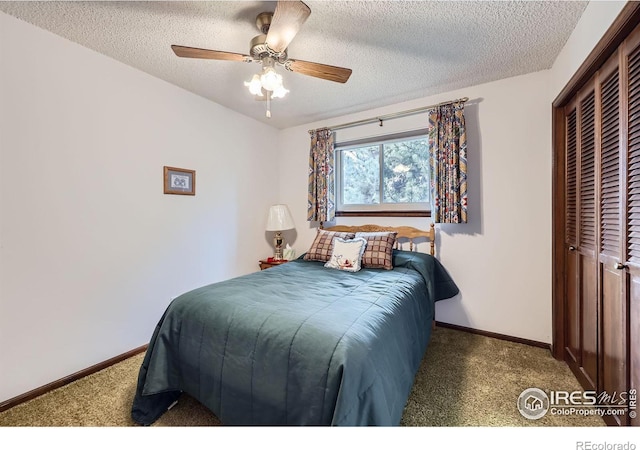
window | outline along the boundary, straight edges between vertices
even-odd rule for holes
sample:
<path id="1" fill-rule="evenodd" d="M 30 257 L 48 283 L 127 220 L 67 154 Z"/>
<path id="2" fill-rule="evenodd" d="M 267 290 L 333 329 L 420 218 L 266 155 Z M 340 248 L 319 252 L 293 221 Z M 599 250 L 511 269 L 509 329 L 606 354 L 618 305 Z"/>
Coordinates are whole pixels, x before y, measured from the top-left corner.
<path id="1" fill-rule="evenodd" d="M 416 132 L 340 144 L 336 145 L 336 163 L 337 215 L 394 215 L 411 211 L 416 215 L 429 215 L 429 171 L 428 138 L 424 129 Z"/>

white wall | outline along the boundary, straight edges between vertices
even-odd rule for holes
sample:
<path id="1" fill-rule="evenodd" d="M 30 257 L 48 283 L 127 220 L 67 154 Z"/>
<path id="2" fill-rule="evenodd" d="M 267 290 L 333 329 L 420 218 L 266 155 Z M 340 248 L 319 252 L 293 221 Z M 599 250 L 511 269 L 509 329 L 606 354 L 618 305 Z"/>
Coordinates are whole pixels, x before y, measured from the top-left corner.
<path id="1" fill-rule="evenodd" d="M 471 99 L 464 108 L 468 131 L 469 224 L 437 226 L 437 254 L 462 291 L 459 297 L 437 303 L 436 319 L 440 321 L 548 343 L 551 343 L 551 102 L 566 84 L 617 16 L 625 3 L 592 1 L 550 70 L 507 79 L 325 121 L 283 130 L 280 137 L 280 200 L 290 206 L 299 227 L 286 238 L 294 241 L 298 254 L 306 251 L 316 232 L 306 222 L 306 192 L 309 139 L 307 130 L 415 108 L 466 96 Z M 338 141 L 425 127 L 426 115 L 417 115 L 386 122 L 383 129 L 374 124 L 337 132 Z M 366 218 L 337 218 L 336 223 L 352 224 L 373 223 L 393 225 L 406 224 L 426 229 L 430 219 Z"/>
<path id="2" fill-rule="evenodd" d="M 273 252 L 263 229 L 269 205 L 277 201 L 277 189 L 265 189 L 276 170 L 276 130 L 0 12 L 0 402 L 147 343 L 170 298 L 196 287 L 258 269 L 257 260 Z M 164 164 L 196 170 L 196 196 L 163 195 L 162 172 Z"/>

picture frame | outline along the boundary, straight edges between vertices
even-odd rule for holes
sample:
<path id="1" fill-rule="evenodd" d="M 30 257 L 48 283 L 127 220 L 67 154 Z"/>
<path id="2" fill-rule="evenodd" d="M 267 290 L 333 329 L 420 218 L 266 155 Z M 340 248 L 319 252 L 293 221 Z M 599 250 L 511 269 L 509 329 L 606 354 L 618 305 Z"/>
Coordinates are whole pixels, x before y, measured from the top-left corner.
<path id="1" fill-rule="evenodd" d="M 167 166 L 164 166 L 163 170 L 164 188 L 164 194 L 189 195 L 195 195 L 196 177 L 195 170 L 186 169 Z"/>

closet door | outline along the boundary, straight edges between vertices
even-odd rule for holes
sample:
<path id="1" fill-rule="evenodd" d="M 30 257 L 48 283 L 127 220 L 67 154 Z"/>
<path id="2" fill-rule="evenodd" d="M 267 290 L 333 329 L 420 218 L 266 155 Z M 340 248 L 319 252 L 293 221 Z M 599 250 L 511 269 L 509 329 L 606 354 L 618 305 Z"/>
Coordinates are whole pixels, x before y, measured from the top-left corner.
<path id="1" fill-rule="evenodd" d="M 639 411 L 640 369 L 640 2 L 628 2 L 594 51 L 554 102 L 554 190 L 558 195 L 554 197 L 554 326 L 554 344 L 564 344 L 563 353 L 554 345 L 554 356 L 564 358 L 585 390 L 594 390 L 609 397 L 599 396 L 599 402 L 623 409 L 620 400 L 628 399 L 623 415 L 608 414 L 603 417 L 608 425 L 640 425 Z"/>
<path id="2" fill-rule="evenodd" d="M 565 339 L 567 355 L 570 359 L 570 363 L 576 367 L 581 367 L 581 325 L 578 278 L 578 254 L 577 215 L 578 188 L 577 181 L 578 165 L 577 152 L 578 142 L 576 101 L 565 107 L 566 150 L 565 201 L 566 221 L 565 225 L 566 279 L 566 334 Z"/>
<path id="3" fill-rule="evenodd" d="M 579 145 L 578 150 L 579 159 L 578 178 L 579 211 L 578 224 L 578 256 L 579 294 L 581 314 L 581 370 L 590 389 L 595 390 L 598 384 L 598 309 L 596 251 L 596 235 L 598 231 L 596 211 L 596 157 L 595 98 L 594 81 L 592 80 L 578 96 L 579 107 L 578 114 Z"/>
<path id="4" fill-rule="evenodd" d="M 622 126 L 628 130 L 627 140 L 623 157 L 626 174 L 625 178 L 626 184 L 623 201 L 625 209 L 627 231 L 626 248 L 626 261 L 624 269 L 626 280 L 628 304 L 629 380 L 629 388 L 637 392 L 640 388 L 640 29 L 636 29 L 623 44 L 623 73 L 627 82 L 626 98 L 627 103 L 623 108 L 624 112 Z M 640 420 L 636 417 L 630 417 L 630 425 L 640 425 Z"/>
<path id="5" fill-rule="evenodd" d="M 617 52 L 601 69 L 598 74 L 598 115 L 599 139 L 597 152 L 599 156 L 599 222 L 600 226 L 599 241 L 598 270 L 600 279 L 601 309 L 601 343 L 599 391 L 603 391 L 610 395 L 627 391 L 627 311 L 624 285 L 623 256 L 624 251 L 623 238 L 623 213 L 622 209 L 623 163 L 620 150 L 621 140 L 621 125 L 619 55 Z M 615 415 L 611 418 L 619 425 L 627 423 L 627 417 Z"/>

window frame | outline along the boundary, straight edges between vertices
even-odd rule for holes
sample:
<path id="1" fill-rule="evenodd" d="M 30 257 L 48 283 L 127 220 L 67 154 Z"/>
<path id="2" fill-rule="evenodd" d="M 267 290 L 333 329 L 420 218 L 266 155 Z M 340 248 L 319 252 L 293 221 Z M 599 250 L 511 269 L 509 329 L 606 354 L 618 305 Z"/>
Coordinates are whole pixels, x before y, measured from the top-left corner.
<path id="1" fill-rule="evenodd" d="M 409 203 L 382 203 L 384 197 L 383 186 L 383 145 L 396 142 L 412 140 L 423 138 L 428 140 L 428 129 L 422 128 L 404 132 L 336 143 L 334 149 L 336 181 L 335 179 L 336 216 L 359 216 L 416 217 L 431 217 L 431 202 Z M 369 146 L 371 147 L 379 145 L 379 174 L 380 184 L 379 189 L 380 203 L 371 205 L 372 204 L 343 205 L 343 182 L 342 151 Z"/>

